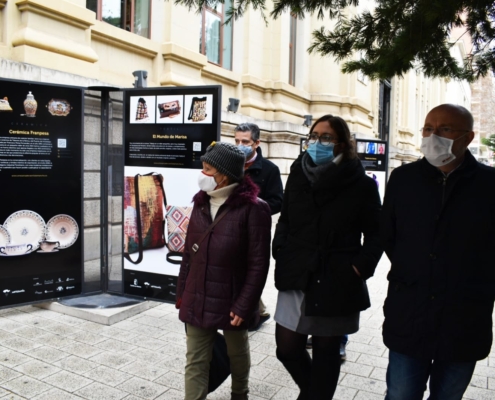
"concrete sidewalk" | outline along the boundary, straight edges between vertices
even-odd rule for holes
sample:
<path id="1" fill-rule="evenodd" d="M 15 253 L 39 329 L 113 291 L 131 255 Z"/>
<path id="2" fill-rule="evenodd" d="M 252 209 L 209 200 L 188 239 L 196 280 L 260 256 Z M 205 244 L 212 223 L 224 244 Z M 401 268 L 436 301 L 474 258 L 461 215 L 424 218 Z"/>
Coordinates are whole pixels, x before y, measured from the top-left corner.
<path id="1" fill-rule="evenodd" d="M 185 341 L 184 328 L 173 305 L 152 302 L 152 308 L 128 319 L 110 326 L 106 326 L 32 306 L 21 307 L 0 311 L 0 399 L 68 400 L 73 399 L 133 400 L 142 399 L 183 399 L 183 378 L 185 355 Z M 389 266 L 388 261 L 383 259 L 369 285 L 373 306 L 361 314 L 361 328 L 358 334 L 351 335 L 347 350 L 347 361 L 343 364 L 340 382 L 335 398 L 341 400 L 371 400 L 384 398 L 387 351 L 381 339 L 382 307 L 387 287 L 386 276 Z M 259 331 L 251 334 L 252 365 L 250 384 L 250 399 L 297 399 L 298 390 L 275 356 L 274 322 L 270 319 Z M 489 358 L 479 362 L 464 399 L 495 399 L 495 351 Z M 272 315 L 276 302 L 277 292 L 273 285 L 273 268 L 263 297 Z M 215 392 L 208 396 L 209 400 L 230 400 L 229 379 Z"/>

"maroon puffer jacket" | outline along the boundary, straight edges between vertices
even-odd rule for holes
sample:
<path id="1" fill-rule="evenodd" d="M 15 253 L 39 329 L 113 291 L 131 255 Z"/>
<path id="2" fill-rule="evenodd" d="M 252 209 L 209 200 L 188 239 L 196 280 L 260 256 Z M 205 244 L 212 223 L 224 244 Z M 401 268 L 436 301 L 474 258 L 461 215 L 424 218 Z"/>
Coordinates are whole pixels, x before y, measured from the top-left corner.
<path id="1" fill-rule="evenodd" d="M 239 184 L 218 211 L 217 216 L 228 206 L 229 210 L 200 245 L 197 253 L 191 258 L 191 248 L 204 233 L 212 222 L 210 211 L 209 196 L 203 191 L 198 192 L 193 199 L 194 207 L 189 224 L 183 259 L 178 280 L 177 299 L 181 299 L 179 319 L 196 327 L 232 330 L 246 329 L 249 320 L 257 307 L 266 279 L 269 267 L 271 232 L 271 217 L 268 205 L 257 197 L 258 187 L 246 176 Z M 244 319 L 240 327 L 231 326 L 230 311 Z"/>

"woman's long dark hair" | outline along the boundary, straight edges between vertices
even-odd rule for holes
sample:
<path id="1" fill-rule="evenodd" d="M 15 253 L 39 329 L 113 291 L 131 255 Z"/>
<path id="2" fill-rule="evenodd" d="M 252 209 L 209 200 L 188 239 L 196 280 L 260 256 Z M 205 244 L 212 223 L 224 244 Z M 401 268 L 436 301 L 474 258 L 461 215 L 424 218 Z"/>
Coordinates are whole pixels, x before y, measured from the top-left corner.
<path id="1" fill-rule="evenodd" d="M 337 134 L 339 143 L 343 143 L 345 145 L 343 151 L 342 151 L 344 159 L 353 159 L 357 157 L 355 142 L 352 138 L 350 132 L 349 128 L 347 124 L 341 117 L 335 116 L 329 114 L 321 117 L 314 122 L 310 130 L 309 134 L 311 134 L 316 125 L 321 122 L 328 122 L 331 127 Z"/>

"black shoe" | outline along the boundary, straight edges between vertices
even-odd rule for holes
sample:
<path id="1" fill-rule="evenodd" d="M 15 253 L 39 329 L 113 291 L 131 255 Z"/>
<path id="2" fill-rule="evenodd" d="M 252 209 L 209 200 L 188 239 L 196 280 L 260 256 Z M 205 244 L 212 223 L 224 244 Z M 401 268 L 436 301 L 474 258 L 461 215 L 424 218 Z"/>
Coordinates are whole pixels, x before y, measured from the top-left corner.
<path id="1" fill-rule="evenodd" d="M 340 356 L 342 361 L 345 361 L 346 359 L 346 352 L 345 347 L 346 349 L 346 344 L 342 343 L 340 345 Z"/>
<path id="2" fill-rule="evenodd" d="M 270 317 L 270 314 L 266 314 L 268 315 L 260 316 L 259 324 L 255 327 L 252 327 L 248 328 L 248 331 L 251 332 L 259 330 L 263 323 L 267 321 Z"/>
<path id="3" fill-rule="evenodd" d="M 312 336 L 308 337 L 306 345 L 306 349 L 312 349 L 312 337 L 310 337 Z"/>

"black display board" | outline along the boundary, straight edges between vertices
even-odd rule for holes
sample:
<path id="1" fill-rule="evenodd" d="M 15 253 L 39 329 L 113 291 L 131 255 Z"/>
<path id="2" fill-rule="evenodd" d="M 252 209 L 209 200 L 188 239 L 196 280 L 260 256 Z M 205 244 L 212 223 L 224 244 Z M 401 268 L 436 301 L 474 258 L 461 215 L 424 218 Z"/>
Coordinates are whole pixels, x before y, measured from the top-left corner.
<path id="1" fill-rule="evenodd" d="M 0 230 L 0 307 L 81 294 L 83 264 L 82 161 L 83 114 L 83 88 L 5 80 L 0 80 L 0 185 L 1 189 Z"/>
<path id="2" fill-rule="evenodd" d="M 192 197 L 199 191 L 197 179 L 202 167 L 200 157 L 211 143 L 220 139 L 221 114 L 221 86 L 153 88 L 126 90 L 124 94 L 124 154 L 123 245 L 124 257 L 123 262 L 124 294 L 174 302 L 181 257 L 173 254 L 181 251 L 192 206 Z M 138 212 L 142 222 L 141 240 L 137 228 Z M 136 180 L 142 183 L 138 185 L 140 193 L 136 195 Z"/>
<path id="3" fill-rule="evenodd" d="M 381 140 L 358 138 L 356 141 L 357 154 L 365 170 L 367 175 L 374 179 L 377 184 L 382 202 L 384 198 L 386 182 L 387 182 L 388 162 L 388 142 Z"/>

